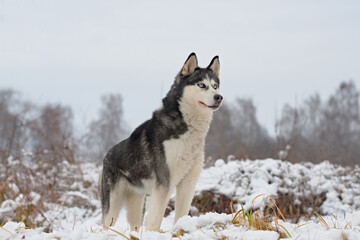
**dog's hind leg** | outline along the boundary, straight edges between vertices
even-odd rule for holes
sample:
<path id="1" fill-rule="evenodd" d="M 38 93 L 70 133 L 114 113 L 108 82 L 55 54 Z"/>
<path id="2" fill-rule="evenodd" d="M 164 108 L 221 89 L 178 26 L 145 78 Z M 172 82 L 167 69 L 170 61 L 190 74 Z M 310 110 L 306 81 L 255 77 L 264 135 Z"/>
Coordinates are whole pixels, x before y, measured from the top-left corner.
<path id="1" fill-rule="evenodd" d="M 120 182 L 114 186 L 114 188 L 109 191 L 108 192 L 108 205 L 105 209 L 103 205 L 103 216 L 102 221 L 104 225 L 108 227 L 114 225 L 118 217 L 120 211 L 123 205 L 124 201 L 125 187 L 125 183 L 122 181 Z"/>
<path id="2" fill-rule="evenodd" d="M 175 215 L 174 223 L 176 223 L 179 218 L 183 216 L 188 214 L 194 194 L 195 188 L 197 181 L 202 169 L 202 161 L 199 161 L 196 165 L 191 168 L 190 170 L 178 184 L 176 187 L 175 213 Z"/>
<path id="3" fill-rule="evenodd" d="M 142 224 L 145 194 L 139 194 L 133 191 L 129 190 L 128 190 L 125 196 L 125 201 L 127 213 L 127 218 L 129 225 L 130 223 L 131 231 L 138 230 Z"/>

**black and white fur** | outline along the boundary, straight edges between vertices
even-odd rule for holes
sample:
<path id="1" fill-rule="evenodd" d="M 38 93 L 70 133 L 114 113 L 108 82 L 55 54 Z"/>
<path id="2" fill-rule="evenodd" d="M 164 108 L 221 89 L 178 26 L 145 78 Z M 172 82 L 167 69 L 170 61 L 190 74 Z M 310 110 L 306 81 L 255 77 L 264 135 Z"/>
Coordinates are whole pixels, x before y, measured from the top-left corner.
<path id="1" fill-rule="evenodd" d="M 141 125 L 125 140 L 116 145 L 109 150 L 103 161 L 103 169 L 100 179 L 100 192 L 104 226 L 110 226 L 114 224 L 122 207 L 127 209 L 127 218 L 132 230 L 138 229 L 141 225 L 144 200 L 147 193 L 151 195 L 148 213 L 147 224 L 147 230 L 159 230 L 164 213 L 172 192 L 176 187 L 175 222 L 181 217 L 188 214 L 194 192 L 195 186 L 203 165 L 205 140 L 212 118 L 213 112 L 219 108 L 223 99 L 219 92 L 219 57 L 215 56 L 207 68 L 199 68 L 196 55 L 192 52 L 189 56 L 163 101 L 162 107 L 154 112 L 152 118 Z"/>

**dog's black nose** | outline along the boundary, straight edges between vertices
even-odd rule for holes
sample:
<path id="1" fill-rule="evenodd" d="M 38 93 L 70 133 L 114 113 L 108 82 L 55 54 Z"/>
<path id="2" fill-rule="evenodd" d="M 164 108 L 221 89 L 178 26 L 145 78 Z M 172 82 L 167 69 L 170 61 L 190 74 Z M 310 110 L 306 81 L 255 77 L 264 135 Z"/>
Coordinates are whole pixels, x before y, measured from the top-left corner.
<path id="1" fill-rule="evenodd" d="M 219 94 L 218 94 L 214 96 L 215 101 L 219 103 L 223 100 L 223 97 Z"/>

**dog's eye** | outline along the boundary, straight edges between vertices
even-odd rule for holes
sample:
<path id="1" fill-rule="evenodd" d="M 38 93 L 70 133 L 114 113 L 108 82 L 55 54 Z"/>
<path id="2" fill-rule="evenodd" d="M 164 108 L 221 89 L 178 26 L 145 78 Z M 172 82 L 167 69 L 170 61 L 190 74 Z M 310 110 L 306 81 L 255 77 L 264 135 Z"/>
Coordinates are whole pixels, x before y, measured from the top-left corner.
<path id="1" fill-rule="evenodd" d="M 214 89 L 217 89 L 218 87 L 217 83 L 216 85 L 215 83 L 213 86 Z"/>
<path id="2" fill-rule="evenodd" d="M 202 83 L 198 83 L 197 85 L 201 88 L 206 88 L 206 85 Z"/>

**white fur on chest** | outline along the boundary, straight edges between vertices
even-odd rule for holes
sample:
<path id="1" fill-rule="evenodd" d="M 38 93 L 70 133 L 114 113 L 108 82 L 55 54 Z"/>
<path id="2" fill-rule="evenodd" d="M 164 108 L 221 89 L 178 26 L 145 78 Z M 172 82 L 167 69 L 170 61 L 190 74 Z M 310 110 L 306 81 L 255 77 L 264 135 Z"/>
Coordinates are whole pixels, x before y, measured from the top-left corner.
<path id="1" fill-rule="evenodd" d="M 203 164 L 204 156 L 205 134 L 195 134 L 191 132 L 187 132 L 179 137 L 181 138 L 168 140 L 163 143 L 165 152 L 166 161 L 169 167 L 170 173 L 170 185 L 175 186 L 195 164 Z"/>

